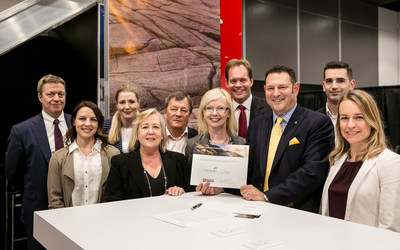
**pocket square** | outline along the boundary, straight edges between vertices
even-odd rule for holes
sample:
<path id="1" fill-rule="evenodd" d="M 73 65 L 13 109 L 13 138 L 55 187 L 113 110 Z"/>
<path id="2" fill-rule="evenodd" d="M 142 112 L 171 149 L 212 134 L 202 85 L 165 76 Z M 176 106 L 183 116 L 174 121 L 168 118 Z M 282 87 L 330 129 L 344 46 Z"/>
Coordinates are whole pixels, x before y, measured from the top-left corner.
<path id="1" fill-rule="evenodd" d="M 300 144 L 299 140 L 295 137 L 289 141 L 289 146 L 297 144 Z"/>

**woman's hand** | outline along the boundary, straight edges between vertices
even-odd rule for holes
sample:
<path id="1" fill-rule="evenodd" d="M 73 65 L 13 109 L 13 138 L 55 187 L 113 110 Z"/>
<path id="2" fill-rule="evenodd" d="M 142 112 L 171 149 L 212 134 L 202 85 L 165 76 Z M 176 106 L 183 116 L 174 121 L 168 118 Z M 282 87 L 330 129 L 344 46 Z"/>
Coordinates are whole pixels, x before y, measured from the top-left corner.
<path id="1" fill-rule="evenodd" d="M 179 196 L 183 194 L 184 193 L 185 193 L 184 189 L 180 187 L 174 186 L 175 187 L 171 187 L 166 190 L 166 194 L 168 195 L 175 196 Z"/>
<path id="2" fill-rule="evenodd" d="M 197 193 L 199 191 L 200 191 L 205 195 L 215 195 L 221 193 L 223 191 L 222 188 L 216 187 L 210 187 L 210 183 L 208 182 L 204 183 L 206 184 L 200 183 L 196 188 Z"/>

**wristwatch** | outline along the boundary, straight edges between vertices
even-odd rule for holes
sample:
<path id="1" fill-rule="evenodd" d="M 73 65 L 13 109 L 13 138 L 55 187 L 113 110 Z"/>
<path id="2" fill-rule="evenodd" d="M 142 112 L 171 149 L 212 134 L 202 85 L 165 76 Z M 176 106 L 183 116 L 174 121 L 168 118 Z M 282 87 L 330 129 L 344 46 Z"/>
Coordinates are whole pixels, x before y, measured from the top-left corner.
<path id="1" fill-rule="evenodd" d="M 269 201 L 268 197 L 264 194 L 264 200 L 265 202 L 269 202 Z"/>

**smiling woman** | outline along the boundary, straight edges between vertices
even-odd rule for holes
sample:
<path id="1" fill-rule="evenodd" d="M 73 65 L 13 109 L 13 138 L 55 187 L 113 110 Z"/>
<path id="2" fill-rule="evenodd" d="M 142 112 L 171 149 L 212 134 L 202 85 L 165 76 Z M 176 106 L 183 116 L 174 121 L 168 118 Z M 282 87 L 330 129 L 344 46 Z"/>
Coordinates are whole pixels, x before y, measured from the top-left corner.
<path id="1" fill-rule="evenodd" d="M 65 140 L 67 146 L 55 152 L 52 156 L 49 163 L 48 182 L 48 194 L 49 208 L 57 208 L 84 205 L 98 203 L 102 201 L 103 188 L 109 172 L 110 166 L 110 160 L 112 156 L 119 154 L 119 150 L 110 145 L 107 145 L 107 137 L 101 132 L 103 125 L 104 118 L 97 105 L 89 101 L 83 101 L 75 107 L 72 113 L 71 118 L 72 127 L 67 131 Z"/>
<path id="2" fill-rule="evenodd" d="M 185 156 L 179 153 L 166 150 L 167 135 L 166 134 L 166 125 L 163 116 L 155 109 L 150 109 L 138 114 L 133 123 L 132 136 L 129 146 L 129 152 L 113 157 L 111 161 L 111 170 L 107 182 L 105 192 L 105 201 L 111 201 L 156 196 L 166 194 L 176 196 L 183 194 L 189 185 L 190 172 L 188 170 Z"/>
<path id="3" fill-rule="evenodd" d="M 400 156 L 388 149 L 379 110 L 372 96 L 361 90 L 351 90 L 339 100 L 338 118 L 336 128 L 336 132 L 338 139 L 338 144 L 329 157 L 331 165 L 330 171 L 325 183 L 321 203 L 321 213 L 325 215 L 400 232 L 400 200 L 399 196 L 400 190 Z"/>

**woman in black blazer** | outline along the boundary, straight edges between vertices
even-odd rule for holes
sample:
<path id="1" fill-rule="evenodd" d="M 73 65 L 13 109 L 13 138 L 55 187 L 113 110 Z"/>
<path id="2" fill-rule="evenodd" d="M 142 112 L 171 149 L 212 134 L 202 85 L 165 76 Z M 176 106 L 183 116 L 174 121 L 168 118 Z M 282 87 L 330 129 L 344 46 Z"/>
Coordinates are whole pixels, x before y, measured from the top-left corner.
<path id="1" fill-rule="evenodd" d="M 165 121 L 161 114 L 155 109 L 150 109 L 138 114 L 133 123 L 133 127 L 132 138 L 129 145 L 129 149 L 130 153 L 121 154 L 112 158 L 110 172 L 108 177 L 104 194 L 105 201 L 112 201 L 155 196 L 166 194 L 175 196 L 183 194 L 189 186 L 190 175 L 190 171 L 187 167 L 187 161 L 185 156 L 179 153 L 168 151 L 166 149 L 167 138 Z"/>

